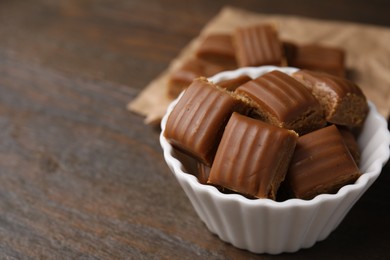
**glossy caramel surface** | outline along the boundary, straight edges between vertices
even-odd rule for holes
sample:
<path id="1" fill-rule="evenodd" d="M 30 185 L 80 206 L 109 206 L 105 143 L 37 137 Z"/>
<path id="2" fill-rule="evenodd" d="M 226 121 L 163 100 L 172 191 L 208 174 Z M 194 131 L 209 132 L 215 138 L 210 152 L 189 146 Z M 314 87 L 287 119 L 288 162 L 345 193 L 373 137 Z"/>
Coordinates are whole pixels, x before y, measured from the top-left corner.
<path id="1" fill-rule="evenodd" d="M 290 190 L 295 197 L 305 199 L 310 199 L 319 194 L 324 193 L 331 193 L 335 192 L 342 186 L 355 181 L 360 176 L 360 172 L 344 141 L 342 136 L 336 126 L 332 125 L 302 136 L 298 140 L 292 161 L 286 178 Z"/>
<path id="2" fill-rule="evenodd" d="M 216 148 L 218 145 L 224 128 L 232 112 L 236 110 L 240 112 L 241 106 L 240 101 L 235 99 L 230 95 L 214 86 L 204 78 L 198 78 L 192 83 L 184 93 L 182 97 L 168 118 L 165 134 L 166 138 L 177 148 L 197 158 L 202 162 L 209 166 L 211 165 Z"/>
<path id="3" fill-rule="evenodd" d="M 236 56 L 238 64 L 242 67 L 249 66 L 274 65 L 281 65 L 283 56 L 282 49 L 282 45 L 277 32 L 273 26 L 267 24 L 254 25 L 256 26 L 241 27 L 237 28 L 234 33 L 233 40 L 237 53 Z"/>
<path id="4" fill-rule="evenodd" d="M 298 136 L 295 132 L 273 126 L 258 120 L 234 113 L 231 117 L 226 127 L 220 144 L 217 151 L 216 157 L 211 169 L 208 183 L 224 187 L 251 197 L 275 199 L 277 190 L 286 173 L 289 162 L 293 153 Z"/>
<path id="5" fill-rule="evenodd" d="M 311 124 L 320 126 L 324 124 L 324 120 L 322 118 L 322 111 L 318 102 L 307 88 L 290 76 L 280 71 L 272 71 L 244 84 L 238 88 L 237 87 L 236 93 L 249 97 L 252 100 L 257 104 L 260 111 L 265 117 L 264 119 L 282 127 L 291 127 L 292 124 L 302 121 L 301 125 L 305 124 L 307 125 Z M 303 122 L 308 114 L 317 114 L 318 122 Z"/>

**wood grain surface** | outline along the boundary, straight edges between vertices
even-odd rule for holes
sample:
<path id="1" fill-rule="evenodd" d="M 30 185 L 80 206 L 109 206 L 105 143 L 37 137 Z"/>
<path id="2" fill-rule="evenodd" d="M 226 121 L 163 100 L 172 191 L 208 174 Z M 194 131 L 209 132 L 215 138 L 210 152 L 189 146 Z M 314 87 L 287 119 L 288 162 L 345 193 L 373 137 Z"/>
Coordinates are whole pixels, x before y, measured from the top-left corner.
<path id="1" fill-rule="evenodd" d="M 0 0 L 0 259 L 267 259 L 271 258 L 292 259 L 334 258 L 341 259 L 385 259 L 390 257 L 390 226 L 389 163 L 384 169 L 381 176 L 355 206 L 342 223 L 326 240 L 294 254 L 283 254 L 275 256 L 253 254 L 226 244 L 210 233 L 198 217 L 165 163 L 158 140 L 160 130 L 143 124 L 143 118 L 126 110 L 126 104 L 138 94 L 148 82 L 159 74 L 180 51 L 223 6 L 227 4 L 263 13 L 290 14 L 333 20 L 339 20 L 390 26 L 390 18 L 385 1 L 270 1 L 245 0 L 235 1 L 175 0 L 159 1 L 57 0 Z"/>

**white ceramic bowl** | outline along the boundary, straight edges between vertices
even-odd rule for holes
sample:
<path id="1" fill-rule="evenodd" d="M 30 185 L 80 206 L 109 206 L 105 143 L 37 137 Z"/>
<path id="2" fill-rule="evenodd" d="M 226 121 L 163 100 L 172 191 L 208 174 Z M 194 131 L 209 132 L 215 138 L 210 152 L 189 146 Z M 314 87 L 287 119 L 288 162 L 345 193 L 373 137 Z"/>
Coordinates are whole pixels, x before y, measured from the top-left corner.
<path id="1" fill-rule="evenodd" d="M 358 143 L 362 151 L 360 168 L 363 174 L 354 184 L 344 186 L 335 194 L 321 194 L 310 200 L 290 199 L 282 202 L 278 202 L 268 199 L 261 199 L 251 200 L 237 194 L 223 194 L 213 186 L 200 184 L 194 175 L 187 173 L 195 170 L 172 147 L 163 136 L 167 118 L 180 97 L 169 106 L 167 113 L 161 121 L 162 132 L 160 136 L 160 140 L 166 162 L 176 177 L 191 202 L 197 213 L 210 231 L 218 235 L 222 240 L 230 243 L 239 248 L 248 250 L 252 252 L 276 254 L 284 252 L 293 252 L 303 248 L 308 248 L 312 246 L 318 241 L 325 239 L 340 223 L 354 204 L 372 184 L 378 177 L 389 156 L 390 134 L 387 128 L 387 121 L 377 112 L 373 103 L 369 102 L 369 113 L 359 138 Z M 253 78 L 275 69 L 290 74 L 297 70 L 293 68 L 281 68 L 270 66 L 253 68 L 243 68 L 233 71 L 222 72 L 209 79 L 216 83 L 222 80 L 233 78 L 245 74 Z"/>

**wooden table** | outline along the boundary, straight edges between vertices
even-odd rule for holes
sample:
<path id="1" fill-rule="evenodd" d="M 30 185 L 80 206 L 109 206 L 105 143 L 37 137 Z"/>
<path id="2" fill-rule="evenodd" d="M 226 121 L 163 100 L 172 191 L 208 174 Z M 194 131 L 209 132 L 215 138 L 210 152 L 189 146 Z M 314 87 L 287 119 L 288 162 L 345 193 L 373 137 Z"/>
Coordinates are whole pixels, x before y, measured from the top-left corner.
<path id="1" fill-rule="evenodd" d="M 137 96 L 148 82 L 159 74 L 179 52 L 224 5 L 223 1 L 189 1 L 61 0 L 57 1 L 41 0 L 1 0 L 0 5 L 0 258 L 33 259 L 91 258 L 108 259 L 265 259 L 272 256 L 253 254 L 226 244 L 210 233 L 198 217 L 165 163 L 158 140 L 159 129 L 143 124 L 143 118 L 126 110 L 126 103 Z M 384 259 L 390 256 L 390 197 L 388 188 L 390 169 L 388 164 L 377 181 L 356 205 L 341 225 L 328 239 L 298 253 L 278 255 L 274 258 L 314 258 L 332 256 L 339 258 Z M 264 13 L 292 14 L 325 19 L 334 19 L 390 26 L 389 9 L 376 2 L 353 1 L 277 1 L 239 0 L 228 2 L 232 5 Z"/>

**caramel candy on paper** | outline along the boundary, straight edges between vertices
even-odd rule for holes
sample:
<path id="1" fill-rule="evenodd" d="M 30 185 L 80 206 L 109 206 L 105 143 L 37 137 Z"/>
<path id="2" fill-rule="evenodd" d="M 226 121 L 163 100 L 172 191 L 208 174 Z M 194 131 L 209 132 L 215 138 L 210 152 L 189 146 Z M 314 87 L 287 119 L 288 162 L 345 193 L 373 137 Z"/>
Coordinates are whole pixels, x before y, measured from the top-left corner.
<path id="1" fill-rule="evenodd" d="M 365 96 L 359 87 L 353 82 L 341 77 L 337 77 L 329 74 L 316 72 L 305 70 L 300 70 L 291 75 L 296 79 L 305 85 L 319 101 L 325 113 L 326 120 L 331 123 L 341 125 L 353 127 L 358 127 L 362 125 L 368 112 L 368 104 Z"/>
<path id="2" fill-rule="evenodd" d="M 233 45 L 232 38 L 232 34 L 213 33 L 215 34 L 207 34 L 201 42 L 199 46 L 195 52 L 196 57 L 215 63 L 222 65 L 226 67 L 226 69 L 232 69 L 237 67 L 237 64 L 235 56 L 235 51 Z"/>
<path id="3" fill-rule="evenodd" d="M 277 126 L 293 130 L 301 134 L 306 133 L 324 126 L 326 122 L 323 117 L 323 112 L 319 103 L 305 86 L 290 76 L 282 72 L 276 70 L 265 74 L 238 87 L 235 92 L 248 98 L 253 101 L 252 103 L 256 108 L 255 112 L 260 119 Z"/>
<path id="4" fill-rule="evenodd" d="M 228 121 L 231 114 L 235 111 L 243 113 L 247 113 L 247 106 L 239 99 L 235 98 L 227 92 L 217 87 L 204 78 L 199 78 L 194 80 L 184 93 L 172 111 L 167 121 L 164 134 L 167 139 L 174 147 L 195 158 L 206 165 L 210 167 L 225 126 Z"/>
<path id="5" fill-rule="evenodd" d="M 236 51 L 236 57 L 239 67 L 269 65 L 281 65 L 283 60 L 282 44 L 274 27 L 268 24 L 258 24 L 260 25 L 255 25 L 243 27 L 238 27 L 233 34 L 233 41 Z"/>
<path id="6" fill-rule="evenodd" d="M 335 125 L 329 126 L 299 137 L 291 163 L 287 174 L 285 183 L 288 189 L 294 197 L 302 199 L 310 199 L 322 193 L 333 193 L 343 186 L 356 181 L 361 174 L 348 149 L 346 146 L 340 133 Z"/>
<path id="7" fill-rule="evenodd" d="M 189 86 L 194 79 L 202 76 L 207 77 L 211 76 L 222 71 L 226 70 L 226 67 L 222 66 L 203 59 L 193 57 L 189 59 L 185 62 L 177 69 L 173 71 L 169 78 L 168 85 L 168 96 L 172 98 L 176 98 L 183 90 Z"/>
<path id="8" fill-rule="evenodd" d="M 187 60 L 178 68 L 171 73 L 168 83 L 168 97 L 174 98 L 178 96 L 182 90 L 184 90 L 194 79 L 202 76 L 205 77 L 210 77 L 222 71 L 237 69 L 237 63 L 235 57 L 235 51 L 232 42 L 232 36 L 229 34 L 221 34 L 210 34 L 206 35 L 197 48 L 193 56 Z"/>
<path id="9" fill-rule="evenodd" d="M 325 72 L 337 76 L 341 77 L 345 77 L 346 70 L 345 67 L 345 51 L 340 48 L 332 47 L 316 44 L 298 45 L 291 42 L 283 42 L 284 50 L 288 65 L 294 67 L 311 70 Z"/>
<path id="10" fill-rule="evenodd" d="M 278 188 L 280 184 L 284 179 L 289 163 L 294 151 L 298 135 L 293 131 L 273 126 L 263 122 L 234 112 L 227 125 L 216 154 L 215 159 L 210 172 L 208 183 L 226 188 L 250 197 L 275 199 Z"/>

